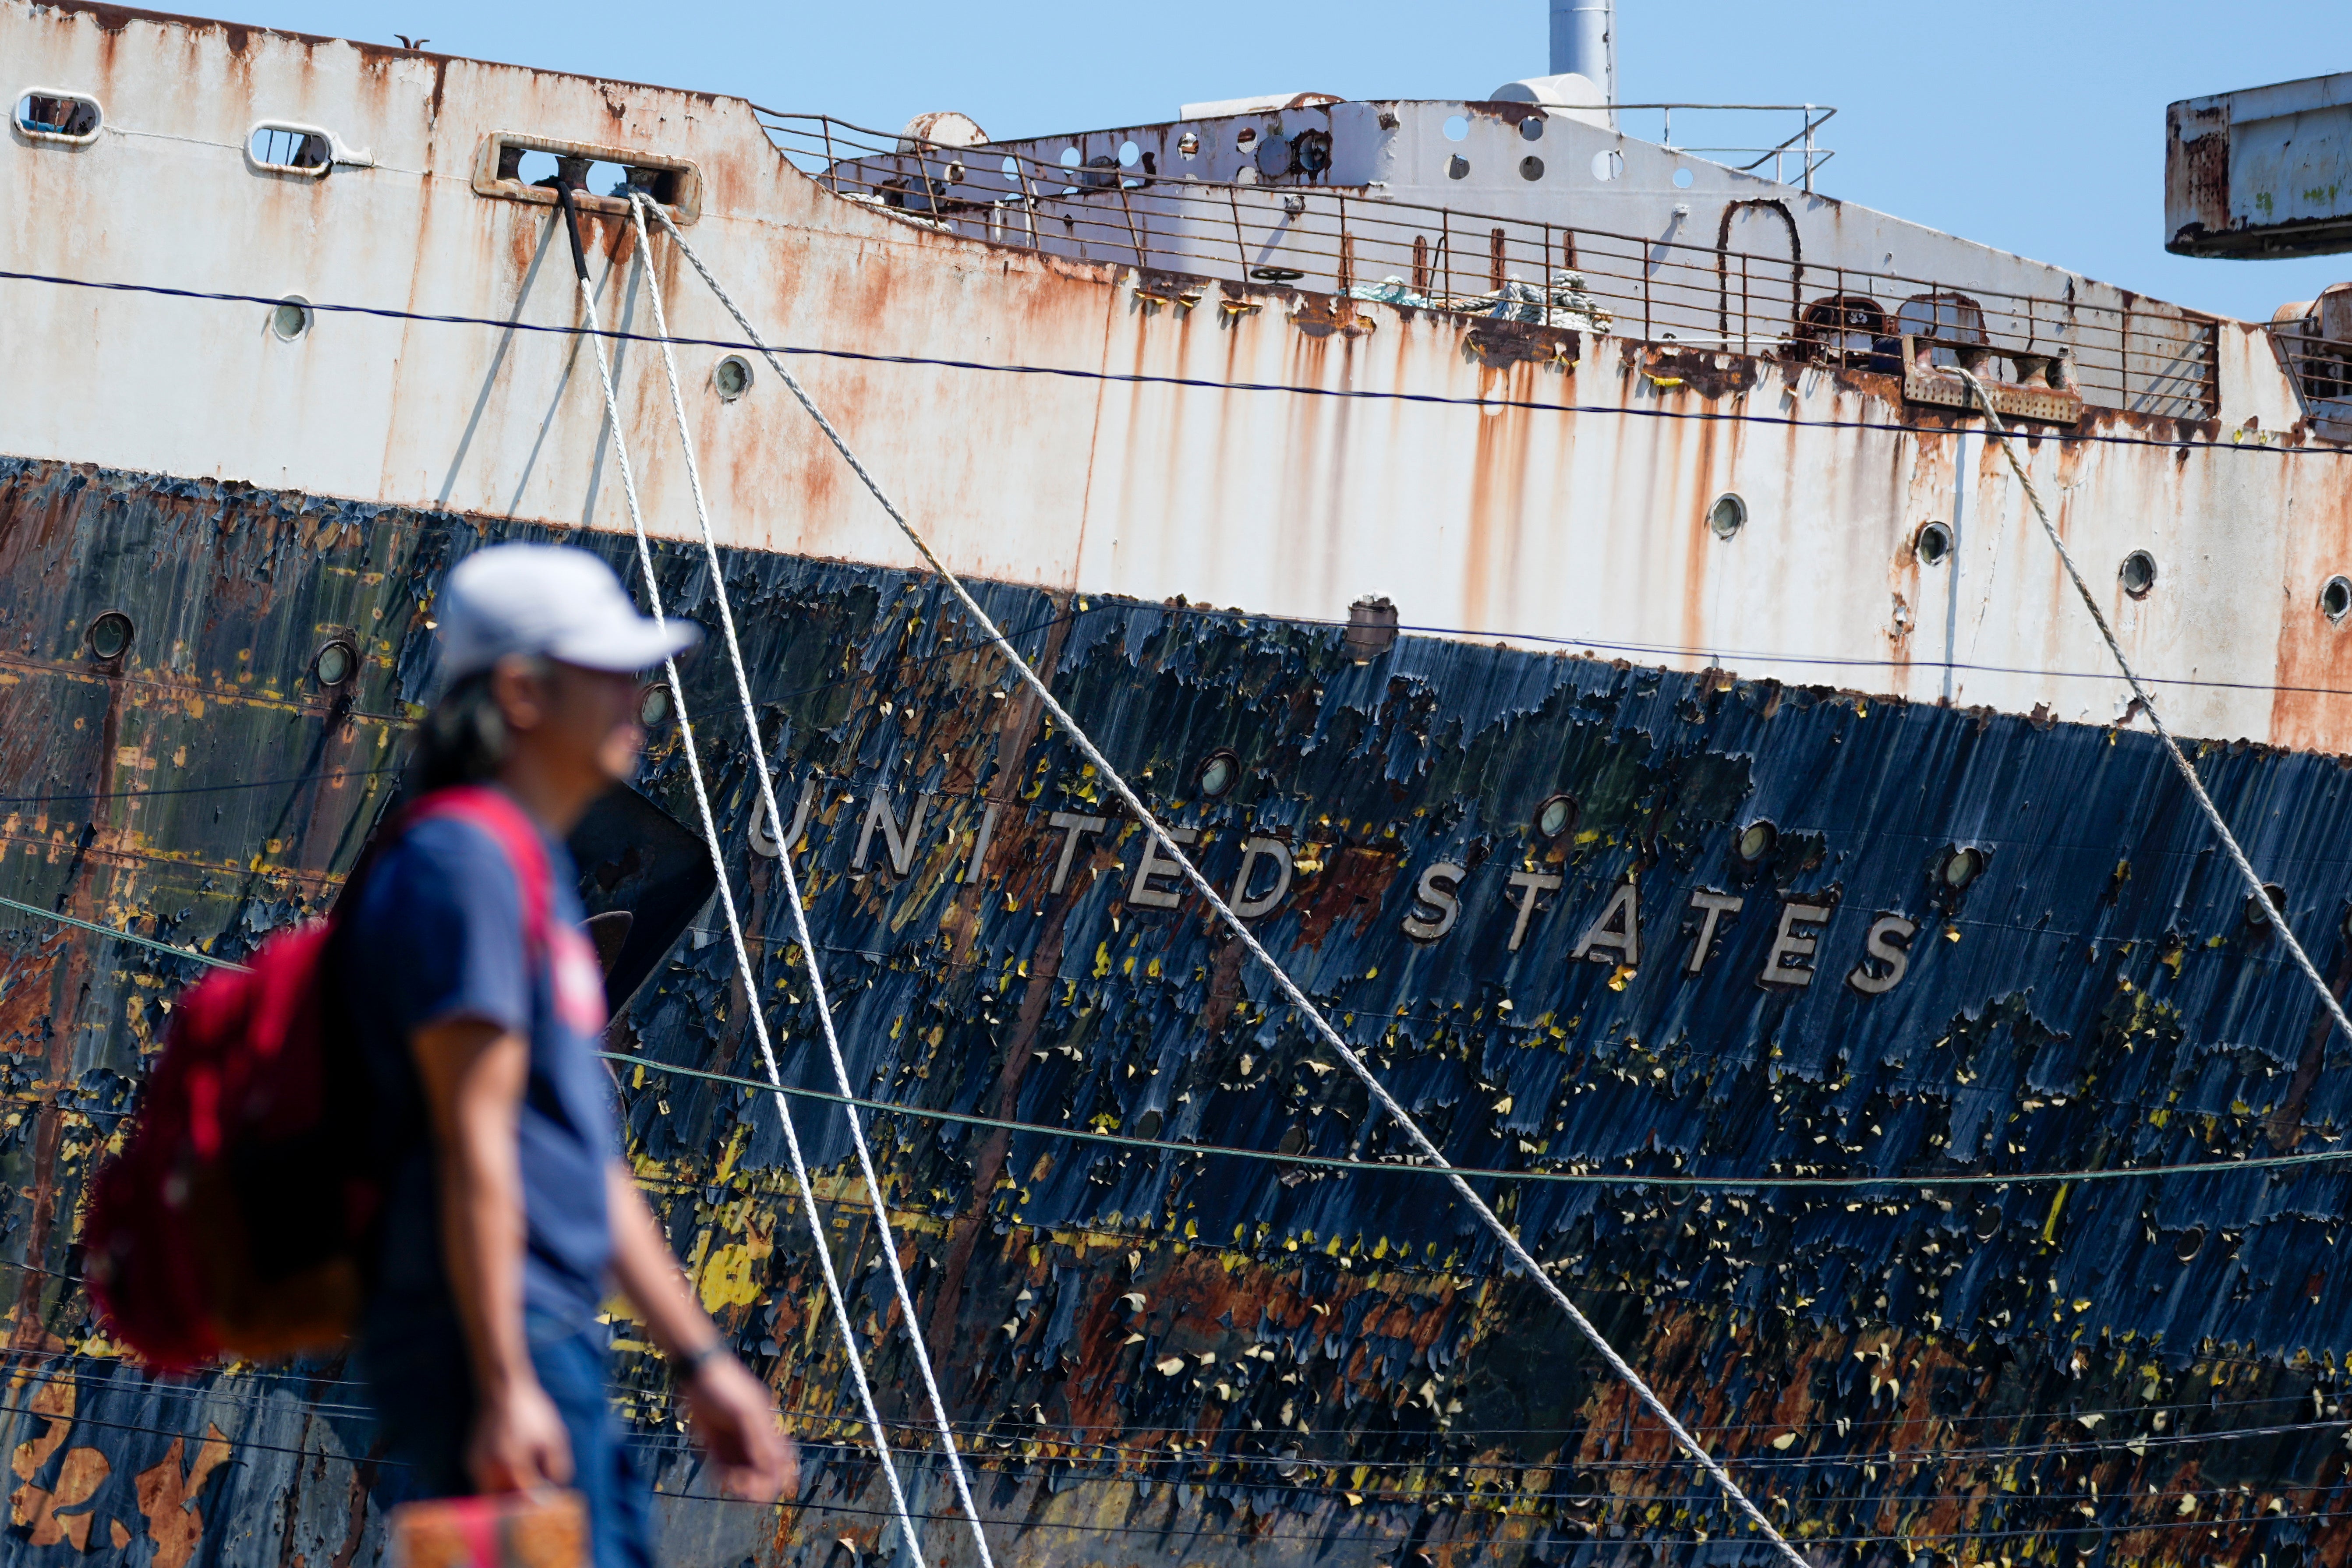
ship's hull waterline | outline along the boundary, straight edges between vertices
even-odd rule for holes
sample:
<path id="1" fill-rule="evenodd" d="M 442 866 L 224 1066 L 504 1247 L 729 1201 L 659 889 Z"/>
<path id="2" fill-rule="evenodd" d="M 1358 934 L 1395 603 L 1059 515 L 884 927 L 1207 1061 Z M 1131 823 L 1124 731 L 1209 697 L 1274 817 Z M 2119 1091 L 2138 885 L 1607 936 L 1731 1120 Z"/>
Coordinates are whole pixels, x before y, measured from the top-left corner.
<path id="1" fill-rule="evenodd" d="M 982 600 L 1226 886 L 1251 849 L 1255 926 L 1464 1166 L 1671 1175 L 1976 1176 L 2209 1161 L 2221 1170 L 2131 1181 L 1716 1192 L 1484 1180 L 1504 1217 L 1792 1526 L 1860 1562 L 2002 1549 L 2183 1562 L 2338 1551 L 2341 1167 L 2229 1170 L 2236 1156 L 2329 1146 L 2352 1075 L 2151 741 L 2133 733 L 1408 636 L 1359 664 L 1338 628 L 991 584 Z M 1695 1561 L 1742 1551 L 1717 1502 L 1428 1175 L 1118 1145 L 940 1121 L 915 1112 L 874 1119 L 929 1343 L 1008 1562 Z M 731 550 L 728 578 L 786 804 L 807 798 L 799 862 L 856 1080 L 872 1099 L 1055 1128 L 1376 1162 L 1401 1144 L 1170 879 L 929 580 L 881 569 Z M 7 793 L 7 896 L 226 955 L 329 896 L 394 783 L 385 768 L 429 678 L 430 601 L 450 559 L 532 527 L 15 459 L 0 468 Z M 109 1354 L 76 1284 L 75 1205 L 190 964 L 16 915 L 6 935 L 8 1243 L 17 1361 L 14 1556 L 31 1563 L 152 1538 L 158 1563 L 370 1561 L 384 1471 L 341 1367 L 155 1385 Z M 793 1411 L 813 1463 L 798 1513 L 703 1500 L 650 1358 L 624 1356 L 676 1562 L 818 1563 L 886 1544 L 887 1501 L 858 1438 L 769 1096 L 662 1071 L 757 1071 L 727 944 L 691 937 L 636 998 L 621 1073 L 632 1151 L 709 1305 Z M 2333 759 L 2243 746 L 2206 749 L 2199 766 L 2324 967 L 2342 975 L 2352 775 Z M 795 955 L 781 943 L 719 660 L 689 669 L 689 696 L 793 1082 L 823 1087 Z M 834 1107 L 798 1106 L 892 1417 L 922 1419 Z M 664 598 L 689 617 L 716 614 L 698 551 L 663 547 Z M 690 819 L 677 730 L 662 726 L 642 787 Z M 970 1560 L 935 1474 L 916 1488 L 934 1559 Z M 320 690 L 313 651 L 331 637 L 364 651 L 355 681 Z M 131 621 L 129 649 L 101 661 L 87 630 L 110 611 Z M 1223 752 L 1233 782 L 1205 799 L 1201 770 Z M 578 535 L 627 567 L 625 539 Z"/>

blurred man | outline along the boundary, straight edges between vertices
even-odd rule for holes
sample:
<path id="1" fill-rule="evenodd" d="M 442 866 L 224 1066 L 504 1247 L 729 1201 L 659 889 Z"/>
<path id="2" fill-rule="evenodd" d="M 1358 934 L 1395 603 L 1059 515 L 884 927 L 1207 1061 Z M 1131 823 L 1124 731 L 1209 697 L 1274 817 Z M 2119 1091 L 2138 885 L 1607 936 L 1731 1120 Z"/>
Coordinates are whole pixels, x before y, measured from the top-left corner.
<path id="1" fill-rule="evenodd" d="M 642 1568 L 650 1563 L 647 1498 L 607 1398 L 608 1329 L 596 1319 L 608 1287 L 617 1287 L 671 1361 L 698 1437 L 730 1490 L 767 1501 L 797 1482 L 796 1459 L 765 1387 L 735 1360 L 695 1297 L 619 1154 L 609 1076 L 595 1055 L 605 1021 L 601 977 L 585 936 L 564 836 L 595 799 L 634 772 L 645 736 L 637 722 L 639 673 L 691 644 L 697 629 L 642 619 L 608 566 L 584 550 L 511 544 L 479 551 L 452 570 L 437 607 L 446 693 L 422 727 L 413 779 L 420 791 L 488 786 L 473 814 L 425 814 L 375 854 L 341 934 L 337 960 L 376 1103 L 375 1128 L 389 1171 L 376 1272 L 362 1330 L 362 1359 L 390 1449 L 430 1497 L 569 1485 L 586 1495 L 596 1568 Z"/>

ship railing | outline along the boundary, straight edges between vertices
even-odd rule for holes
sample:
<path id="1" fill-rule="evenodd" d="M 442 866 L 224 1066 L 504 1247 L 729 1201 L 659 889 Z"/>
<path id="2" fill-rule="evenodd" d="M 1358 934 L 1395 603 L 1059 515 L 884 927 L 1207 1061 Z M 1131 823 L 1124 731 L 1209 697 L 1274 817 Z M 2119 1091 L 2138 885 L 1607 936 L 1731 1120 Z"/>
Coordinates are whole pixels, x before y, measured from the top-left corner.
<path id="1" fill-rule="evenodd" d="M 2001 361 L 2053 365 L 2053 380 L 2095 406 L 2174 418 L 2208 419 L 2219 413 L 2216 321 L 2155 302 L 2101 303 L 2045 298 L 1887 271 L 1801 262 L 1788 250 L 1664 238 L 1390 199 L 1369 190 L 1282 181 L 1217 183 L 1169 175 L 1105 154 L 1087 162 L 1050 162 L 991 144 L 953 148 L 864 129 L 827 118 L 761 111 L 772 140 L 793 162 L 831 193 L 930 230 L 1083 261 L 1128 265 L 1167 282 L 1177 303 L 1195 304 L 1182 279 L 1295 287 L 1347 301 L 1365 301 L 1627 338 L 1664 348 L 1738 354 L 1778 361 L 1900 374 L 1903 338 L 1932 341 L 1936 363 L 1958 363 L 1972 344 Z M 1724 232 L 1793 238 L 1776 206 L 1737 202 Z"/>
<path id="2" fill-rule="evenodd" d="M 1813 105 L 1676 103 L 1614 104 L 1606 111 L 1614 117 L 1618 129 L 1630 132 L 1626 120 L 1657 115 L 1657 135 L 1646 138 L 1671 152 L 1695 154 L 1742 172 L 1765 174 L 1778 183 L 1793 183 L 1811 194 L 1816 172 L 1836 154 L 1817 141 L 1822 128 L 1838 112 L 1833 106 Z M 1683 112 L 1686 128 L 1696 115 L 1706 117 L 1705 123 L 1715 124 L 1717 117 L 1730 113 L 1746 117 L 1799 115 L 1798 127 L 1777 142 L 1707 144 L 1675 141 L 1675 115 Z"/>
<path id="3" fill-rule="evenodd" d="M 2280 363 L 2297 392 L 2304 414 L 2311 421 L 2315 433 L 2328 440 L 2352 441 L 2352 341 L 2320 337 L 2307 320 L 2273 322 L 2268 332 Z"/>

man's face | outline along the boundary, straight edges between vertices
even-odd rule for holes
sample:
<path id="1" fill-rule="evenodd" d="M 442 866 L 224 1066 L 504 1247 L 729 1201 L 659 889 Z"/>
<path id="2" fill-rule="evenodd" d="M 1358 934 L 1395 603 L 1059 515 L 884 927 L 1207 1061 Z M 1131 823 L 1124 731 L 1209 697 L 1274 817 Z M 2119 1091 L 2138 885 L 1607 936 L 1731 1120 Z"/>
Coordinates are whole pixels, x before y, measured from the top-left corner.
<path id="1" fill-rule="evenodd" d="M 540 763 L 563 772 L 593 773 L 603 782 L 625 780 L 634 774 L 646 737 L 637 717 L 640 685 L 633 674 L 593 670 L 550 660 L 516 662 L 516 668 L 500 670 L 499 700 L 517 744 L 538 753 Z"/>

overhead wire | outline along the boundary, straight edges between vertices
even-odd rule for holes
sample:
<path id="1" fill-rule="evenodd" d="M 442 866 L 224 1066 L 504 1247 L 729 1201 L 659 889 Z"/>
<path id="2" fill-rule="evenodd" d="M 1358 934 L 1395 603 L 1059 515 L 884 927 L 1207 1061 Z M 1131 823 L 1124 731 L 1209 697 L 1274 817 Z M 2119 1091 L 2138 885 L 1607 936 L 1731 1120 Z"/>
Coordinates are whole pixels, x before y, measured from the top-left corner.
<path id="1" fill-rule="evenodd" d="M 793 1168 L 800 1186 L 812 1239 L 879 1468 L 901 1524 L 903 1543 L 917 1568 L 924 1568 L 919 1542 L 869 1383 L 855 1327 L 821 1222 L 814 1190 L 790 1113 L 780 1114 Z M 658 625 L 667 626 L 656 574 L 643 523 L 614 385 L 603 339 L 591 331 L 588 340 L 595 360 L 650 613 Z M 684 749 L 714 872 L 747 993 L 757 994 L 758 977 L 743 945 L 740 923 L 730 892 L 729 873 L 697 751 L 689 743 Z M 597 321 L 595 289 L 586 262 L 570 186 L 558 184 L 558 195 L 571 247 L 585 324 L 593 330 Z M 681 730 L 690 722 L 684 686 L 674 656 L 664 659 L 664 669 Z M 760 1048 L 772 1079 L 777 1071 L 761 1008 L 749 1009 Z"/>
<path id="2" fill-rule="evenodd" d="M 884 1193 L 854 1100 L 850 1075 L 841 1046 L 775 795 L 716 538 L 711 527 L 667 328 L 658 279 L 648 290 L 665 375 L 726 648 L 736 687 L 750 758 L 761 801 L 779 833 L 777 858 L 784 885 L 784 902 L 797 935 L 820 1033 L 840 1094 L 841 1108 L 869 1198 L 880 1251 L 903 1317 L 902 1325 L 937 1424 L 938 1438 L 982 1568 L 993 1568 L 992 1559 L 922 1332 L 923 1322 L 905 1276 Z M 732 890 L 722 874 L 718 887 L 727 913 L 750 1008 L 755 1019 L 764 1012 L 758 971 L 752 967 L 732 904 Z M 790 1120 L 779 1069 L 763 1021 L 757 1032 L 761 1057 L 781 1119 Z M 643 214 L 652 203 L 641 193 L 631 200 L 641 258 L 651 277 L 652 244 Z M 719 838 L 705 799 L 704 824 L 714 862 L 724 859 Z M 682 704 L 677 717 L 689 753 L 694 743 Z M 577 214 L 567 205 L 568 220 L 576 225 Z"/>
<path id="3" fill-rule="evenodd" d="M 763 349 L 760 352 L 876 500 L 1034 694 L 1038 701 L 1182 875 L 1295 1007 L 1434 1166 L 1446 1169 L 1450 1186 L 1616 1374 L 1662 1421 L 1736 1507 L 1793 1568 L 1810 1568 L 1779 1530 L 1580 1310 L 1459 1173 L 1453 1173 L 1436 1145 L 1222 898 L 1170 832 L 1020 653 L 890 497 L 782 361 Z M 753 343 L 760 341 L 756 330 L 660 206 L 652 206 L 679 254 L 685 256 Z"/>
<path id="4" fill-rule="evenodd" d="M 1178 375 L 883 353 L 837 348 L 788 345 L 772 348 L 756 341 L 679 336 L 677 345 L 859 362 L 1230 392 L 1274 393 L 1337 399 L 1558 413 L 1589 413 L 1657 420 L 1759 424 L 1772 427 L 1942 435 L 1952 427 L 1893 421 L 1814 419 L 1740 410 L 1696 410 L 1570 403 L 1351 387 L 1314 387 L 1285 382 L 1222 381 Z M 2072 444 L 2317 458 L 2352 456 L 2352 448 L 2302 446 L 2214 440 L 2167 440 L 2108 432 L 2053 431 L 2037 438 Z M 0 278 L 83 289 L 273 308 L 284 303 L 284 297 L 90 279 L 18 269 L 0 269 Z M 325 301 L 305 301 L 309 310 L 361 317 L 567 337 L 579 334 L 579 327 Z M 593 335 L 617 343 L 653 341 L 647 334 L 598 327 Z"/>

